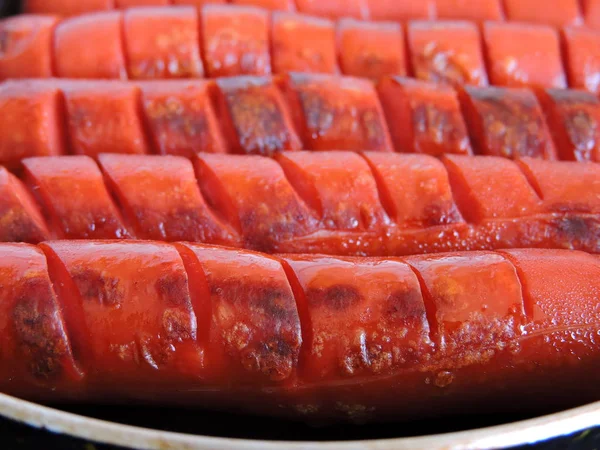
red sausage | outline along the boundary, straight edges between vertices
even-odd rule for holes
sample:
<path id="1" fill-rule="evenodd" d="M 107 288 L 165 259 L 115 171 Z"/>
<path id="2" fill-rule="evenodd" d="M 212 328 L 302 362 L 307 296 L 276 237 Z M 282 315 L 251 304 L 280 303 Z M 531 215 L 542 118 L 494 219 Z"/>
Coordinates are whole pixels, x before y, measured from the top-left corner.
<path id="1" fill-rule="evenodd" d="M 47 263 L 43 253 L 38 248 L 28 245 L 2 244 L 0 252 L 0 327 L 0 357 L 3 362 L 0 366 L 0 391 L 23 396 L 42 398 L 51 398 L 52 394 L 74 399 L 81 398 L 83 385 L 82 380 L 82 372 L 73 357 L 73 353 L 63 318 L 62 303 L 58 302 L 48 271 Z"/>
<path id="2" fill-rule="evenodd" d="M 295 0 L 297 7 L 300 12 L 317 16 L 323 16 L 335 19 L 340 17 L 367 18 L 367 0 Z"/>
<path id="3" fill-rule="evenodd" d="M 2 119 L 0 123 L 0 163 L 11 169 L 20 168 L 20 162 L 23 158 L 37 156 L 52 156 L 66 153 L 64 131 L 64 115 L 61 92 L 55 85 L 41 82 L 6 82 L 0 86 L 0 115 Z"/>
<path id="4" fill-rule="evenodd" d="M 462 218 L 455 203 L 447 172 L 442 163 L 435 158 L 421 155 L 404 155 L 369 152 L 363 155 L 370 166 L 378 186 L 379 196 L 387 214 L 400 228 L 409 229 L 427 228 L 442 225 L 449 225 L 463 223 Z"/>
<path id="5" fill-rule="evenodd" d="M 600 211 L 600 198 L 596 193 L 600 186 L 600 180 L 597 176 L 598 174 L 597 165 L 592 163 L 584 163 L 566 162 L 561 164 L 560 168 L 551 162 L 538 160 L 530 158 L 524 158 L 518 162 L 527 177 L 542 199 L 545 209 L 552 212 L 559 212 L 564 211 L 565 203 L 571 204 L 570 211 L 592 214 Z M 581 186 L 587 186 L 587 189 L 577 189 L 573 183 L 563 183 L 564 177 L 576 177 Z"/>
<path id="6" fill-rule="evenodd" d="M 442 159 L 446 167 L 455 201 L 467 220 L 473 223 L 479 223 L 489 220 L 518 218 L 524 216 L 532 216 L 541 212 L 542 208 L 540 199 L 524 174 L 517 165 L 508 160 L 500 158 L 457 158 L 450 155 Z"/>
<path id="7" fill-rule="evenodd" d="M 207 75 L 211 77 L 241 75 L 263 75 L 271 73 L 271 59 L 269 45 L 269 27 L 267 11 L 257 8 L 214 5 L 206 5 L 201 12 L 201 26 L 203 54 L 206 65 Z"/>
<path id="8" fill-rule="evenodd" d="M 116 8 L 125 9 L 134 7 L 147 6 L 167 6 L 174 2 L 171 0 L 114 0 Z"/>
<path id="9" fill-rule="evenodd" d="M 54 57 L 57 77 L 66 78 L 98 78 L 127 79 L 127 71 L 122 39 L 122 14 L 118 12 L 106 12 L 80 16 L 64 20 L 57 26 L 54 35 Z M 82 41 L 86 44 L 86 51 L 81 51 Z"/>
<path id="10" fill-rule="evenodd" d="M 241 384 L 245 385 L 266 386 L 289 382 L 295 378 L 302 338 L 299 315 L 292 289 L 281 264 L 277 259 L 263 255 L 239 251 L 185 244 L 179 248 L 189 261 L 196 261 L 206 281 L 205 291 L 195 301 L 209 302 L 208 317 L 202 317 L 205 362 L 210 379 L 215 385 Z"/>
<path id="11" fill-rule="evenodd" d="M 488 82 L 478 29 L 475 24 L 468 22 L 428 22 L 414 21 L 408 24 L 408 43 L 412 67 L 415 77 L 422 80 L 448 83 L 458 85 L 467 84 L 486 86 Z"/>
<path id="12" fill-rule="evenodd" d="M 337 25 L 337 31 L 338 51 L 341 69 L 344 74 L 349 75 L 377 79 L 385 75 L 406 75 L 407 69 L 406 65 L 404 34 L 402 28 L 399 24 L 391 22 L 368 22 L 349 19 L 341 19 Z"/>
<path id="13" fill-rule="evenodd" d="M 563 54 L 570 87 L 581 89 L 585 89 L 596 94 L 600 94 L 600 31 L 590 29 L 582 27 L 566 27 L 562 30 L 563 48 Z M 600 17 L 600 7 L 598 12 Z"/>
<path id="14" fill-rule="evenodd" d="M 278 11 L 287 11 L 291 12 L 296 10 L 295 0 L 231 0 L 228 2 L 237 5 L 250 6 L 254 6 L 264 8 L 268 10 Z M 218 3 L 216 2 L 211 0 L 211 3 Z M 208 0 L 200 0 L 205 2 Z M 225 4 L 225 0 L 221 1 Z"/>
<path id="15" fill-rule="evenodd" d="M 58 158 L 31 158 L 23 161 L 27 181 L 32 191 L 36 193 L 57 236 L 62 239 L 119 239 L 131 237 L 105 186 L 102 174 L 94 161 L 86 156 L 71 156 Z"/>
<path id="16" fill-rule="evenodd" d="M 543 109 L 557 149 L 558 155 L 561 160 L 574 161 L 600 161 L 600 102 L 594 94 L 584 91 L 551 89 L 547 90 L 538 89 L 537 94 Z"/>
<path id="17" fill-rule="evenodd" d="M 340 78 L 335 76 L 293 73 L 284 78 L 283 85 L 296 125 L 306 149 L 317 150 L 364 150 L 391 151 L 392 147 L 383 112 L 373 84 L 367 80 L 350 77 Z"/>
<path id="18" fill-rule="evenodd" d="M 328 73 L 339 73 L 337 60 L 334 23 L 330 20 L 297 14 L 273 12 L 271 23 L 271 48 L 274 73 L 283 73 L 292 71 L 303 72 Z"/>
<path id="19" fill-rule="evenodd" d="M 523 157 L 516 163 L 504 158 L 444 155 L 444 166 L 432 156 L 373 152 L 362 155 L 346 152 L 286 152 L 273 159 L 258 156 L 202 154 L 195 160 L 196 178 L 192 175 L 188 160 L 175 157 L 105 155 L 100 157 L 109 191 L 117 198 L 120 215 L 127 219 L 138 237 L 218 243 L 269 252 L 314 253 L 374 256 L 504 248 L 572 248 L 600 254 L 600 166 L 594 163 L 556 162 Z M 43 206 L 56 204 L 51 223 L 70 224 L 82 218 L 114 217 L 105 193 L 79 207 L 74 208 L 81 197 L 36 199 Z M 39 241 L 35 233 L 15 233 L 15 222 L 37 223 L 31 198 L 1 203 L 9 212 L 0 226 L 0 235 L 9 239 Z M 61 160 L 56 158 L 49 166 L 42 192 L 58 192 L 62 185 L 76 192 L 84 187 L 100 194 L 107 189 L 91 176 L 85 181 L 60 170 Z M 71 237 L 84 239 L 101 230 L 96 224 L 82 219 L 82 224 L 69 228 Z M 37 163 L 43 168 L 46 164 L 42 158 Z M 8 192 L 16 191 L 8 182 Z M 11 210 L 20 214 L 16 219 Z"/>
<path id="20" fill-rule="evenodd" d="M 2 36 L 1 46 L 2 52 L 0 60 L 0 79 L 5 79 L 17 77 L 50 77 L 54 75 L 52 57 L 53 51 L 52 44 L 55 27 L 59 22 L 59 18 L 52 16 L 46 16 L 22 15 L 4 19 L 0 23 L 0 36 Z"/>
<path id="21" fill-rule="evenodd" d="M 66 100 L 67 118 L 67 125 L 71 151 L 76 154 L 81 154 L 94 157 L 103 152 L 108 148 L 118 148 L 120 153 L 144 154 L 148 152 L 139 109 L 140 99 L 140 89 L 134 85 L 124 83 L 112 82 L 105 83 L 84 81 L 84 82 L 65 84 L 63 89 Z"/>
<path id="22" fill-rule="evenodd" d="M 197 322 L 188 285 L 188 276 L 181 258 L 173 246 L 161 243 L 120 243 L 108 241 L 77 243 L 69 241 L 57 241 L 41 245 L 54 269 L 54 283 L 62 300 L 62 307 L 73 344 L 73 351 L 85 372 L 90 389 L 109 390 L 114 388 L 116 393 L 132 399 L 143 398 L 144 386 L 158 388 L 176 382 L 191 382 L 202 377 L 204 364 L 201 350 L 197 343 Z"/>
<path id="23" fill-rule="evenodd" d="M 483 35 L 488 61 L 488 68 L 490 81 L 493 85 L 504 86 L 521 86 L 536 85 L 549 88 L 567 88 L 565 71 L 562 63 L 558 31 L 550 26 L 513 23 L 497 23 L 489 22 L 484 24 Z"/>
<path id="24" fill-rule="evenodd" d="M 340 232 L 349 231 L 376 231 L 389 221 L 379 200 L 377 186 L 367 162 L 358 155 L 353 153 L 299 152 L 279 155 L 277 159 L 291 183 L 307 205 L 318 213 L 323 228 Z"/>
<path id="25" fill-rule="evenodd" d="M 370 18 L 374 20 L 387 20 L 399 22 L 403 22 L 413 19 L 433 19 L 435 12 L 435 0 L 423 0 L 416 2 L 412 0 L 366 0 L 368 7 Z"/>
<path id="26" fill-rule="evenodd" d="M 224 4 L 229 2 L 226 0 L 169 0 L 169 2 L 175 5 L 189 5 L 197 7 L 199 10 L 203 6 L 207 4 Z M 152 0 L 155 1 L 164 1 L 162 0 Z M 136 1 L 143 1 L 141 0 L 133 0 Z"/>
<path id="27" fill-rule="evenodd" d="M 396 370 L 424 363 L 433 350 L 424 302 L 421 293 L 418 279 L 407 264 L 392 260 L 377 261 L 363 260 L 356 261 L 328 257 L 299 255 L 286 257 L 285 261 L 296 278 L 302 291 L 299 296 L 308 311 L 308 317 L 304 320 L 310 324 L 310 330 L 304 333 L 304 346 L 300 361 L 302 365 L 300 376 L 307 382 L 343 382 L 349 379 L 391 374 Z M 401 329 L 407 331 L 403 333 L 394 332 Z"/>
<path id="28" fill-rule="evenodd" d="M 127 56 L 129 78 L 136 79 L 192 78 L 203 77 L 204 69 L 200 55 L 199 40 L 199 27 L 197 11 L 192 7 L 166 7 L 164 8 L 139 8 L 128 10 L 124 13 L 124 45 Z"/>
<path id="29" fill-rule="evenodd" d="M 582 4 L 585 21 L 586 25 L 592 28 L 596 29 L 600 28 L 600 0 L 582 0 Z"/>
<path id="30" fill-rule="evenodd" d="M 32 399 L 116 402 L 124 401 L 236 410 L 311 420 L 373 421 L 450 415 L 459 411 L 486 413 L 524 407 L 514 403 L 515 395 L 539 406 L 558 407 L 591 400 L 598 394 L 593 378 L 598 368 L 597 333 L 600 261 L 591 255 L 574 251 L 532 250 L 438 254 L 405 258 L 342 258 L 302 255 L 272 257 L 256 253 L 190 244 L 173 245 L 151 242 L 62 241 L 39 246 L 0 244 L 0 281 L 12 288 L 2 290 L 0 385 L 3 391 Z M 37 319 L 47 327 L 30 328 Z"/>
<path id="31" fill-rule="evenodd" d="M 524 89 L 486 88 L 465 87 L 459 94 L 466 121 L 476 153 L 487 155 L 515 158 L 529 156 L 546 159 L 556 159 L 555 149 L 539 103 L 533 92 Z"/>
<path id="32" fill-rule="evenodd" d="M 547 7 L 541 6 L 538 0 L 504 0 L 504 6 L 508 20 L 520 22 L 541 23 L 559 27 L 569 25 L 581 25 L 583 21 L 581 16 L 579 4 L 577 0 L 557 0 Z"/>
<path id="33" fill-rule="evenodd" d="M 34 199 L 20 180 L 10 173 L 4 168 L 0 166 L 0 242 L 21 242 L 38 243 L 51 237 L 49 230 Z"/>
<path id="34" fill-rule="evenodd" d="M 502 0 L 435 0 L 436 18 L 441 19 L 465 19 L 479 22 L 488 21 L 502 21 L 504 17 L 502 6 Z"/>
<path id="35" fill-rule="evenodd" d="M 521 327 L 525 321 L 521 286 L 515 267 L 505 258 L 497 254 L 476 252 L 462 255 L 442 256 L 418 256 L 407 258 L 407 262 L 418 272 L 423 288 L 423 296 L 430 309 L 429 320 L 432 338 L 446 353 L 463 356 L 467 363 L 469 356 L 485 361 L 484 355 L 477 355 L 477 349 L 483 347 L 501 350 L 521 334 Z M 476 351 L 475 356 L 469 351 Z"/>
<path id="36" fill-rule="evenodd" d="M 435 84 L 399 77 L 387 77 L 380 80 L 377 85 L 377 89 L 385 114 L 395 149 L 400 152 L 409 153 L 422 153 L 438 156 L 445 153 L 463 154 L 467 155 L 472 154 L 471 145 L 456 92 L 452 88 L 442 84 Z"/>
<path id="37" fill-rule="evenodd" d="M 79 15 L 86 12 L 113 9 L 115 0 L 54 0 L 50 2 L 47 0 L 25 0 L 23 9 L 26 12 L 42 14 L 47 13 L 56 13 L 64 16 Z"/>
<path id="38" fill-rule="evenodd" d="M 292 118 L 281 92 L 271 78 L 253 77 L 220 78 L 216 83 L 217 87 L 213 92 L 214 101 L 227 144 L 228 150 L 232 153 L 271 155 L 280 151 L 301 149 L 302 145 L 292 122 Z"/>
<path id="39" fill-rule="evenodd" d="M 215 216 L 208 207 L 201 195 L 191 162 L 187 159 L 171 156 L 160 157 L 156 156 L 125 157 L 121 155 L 104 154 L 100 156 L 100 164 L 110 187 L 118 200 L 139 238 L 167 241 L 186 240 L 234 246 L 239 246 L 239 239 L 234 231 Z"/>
<path id="40" fill-rule="evenodd" d="M 273 160 L 256 156 L 239 156 L 234 159 L 228 156 L 201 154 L 196 161 L 196 170 L 201 189 L 208 203 L 244 237 L 244 247 L 254 249 L 273 250 L 279 240 L 289 239 L 308 234 L 316 229 L 316 217 L 293 189 L 280 166 Z M 257 204 L 263 205 L 257 208 Z"/>
<path id="41" fill-rule="evenodd" d="M 143 110 L 147 133 L 151 147 L 155 153 L 191 157 L 197 152 L 220 153 L 226 152 L 227 148 L 219 127 L 209 92 L 210 83 L 202 81 L 152 81 L 140 84 L 142 96 Z"/>

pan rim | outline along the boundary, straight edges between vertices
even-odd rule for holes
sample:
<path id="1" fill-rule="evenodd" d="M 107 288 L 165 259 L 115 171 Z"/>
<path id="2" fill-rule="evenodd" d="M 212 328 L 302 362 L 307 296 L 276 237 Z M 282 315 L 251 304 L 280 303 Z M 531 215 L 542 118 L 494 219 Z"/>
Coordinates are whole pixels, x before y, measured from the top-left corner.
<path id="1" fill-rule="evenodd" d="M 533 443 L 574 433 L 600 424 L 600 401 L 587 405 L 557 413 L 517 422 L 472 430 L 416 437 L 355 441 L 307 442 L 269 441 L 204 436 L 172 432 L 121 424 L 74 414 L 23 400 L 4 394 L 0 394 L 0 416 L 56 433 L 84 439 L 103 444 L 117 445 L 126 448 L 144 448 L 150 450 L 167 450 L 174 449 L 197 450 L 271 450 L 283 448 L 294 450 L 356 450 L 360 449 L 379 450 L 472 450 L 492 448 L 504 448 Z"/>

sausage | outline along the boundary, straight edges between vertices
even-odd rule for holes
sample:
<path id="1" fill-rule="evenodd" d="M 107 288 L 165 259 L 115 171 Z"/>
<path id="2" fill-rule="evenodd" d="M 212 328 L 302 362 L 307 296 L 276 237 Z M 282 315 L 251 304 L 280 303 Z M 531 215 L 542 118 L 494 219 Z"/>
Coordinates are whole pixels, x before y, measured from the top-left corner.
<path id="1" fill-rule="evenodd" d="M 144 132 L 140 108 L 141 100 L 141 93 L 138 86 L 126 83 L 112 82 L 100 85 L 83 81 L 63 84 L 62 90 L 64 94 L 66 113 L 66 126 L 69 139 L 69 148 L 71 153 L 95 156 L 102 152 L 106 147 L 113 148 L 119 148 L 120 153 L 142 154 L 148 152 L 148 143 Z"/>
<path id="2" fill-rule="evenodd" d="M 274 12 L 272 16 L 271 31 L 271 42 L 273 69 L 274 73 L 296 72 L 339 73 L 337 58 L 334 22 L 327 19 L 283 12 Z"/>
<path id="3" fill-rule="evenodd" d="M 111 198 L 98 165 L 88 157 L 80 156 L 67 157 L 36 158 L 24 160 L 26 183 L 35 194 L 52 228 L 59 239 L 115 239 L 131 237 L 120 214 Z M 69 175 L 56 178 L 59 172 Z"/>
<path id="4" fill-rule="evenodd" d="M 0 38 L 2 54 L 0 61 L 0 79 L 5 79 L 19 77 L 50 77 L 54 74 L 52 58 L 53 48 L 53 39 L 59 18 L 53 15 L 30 17 L 22 15 L 3 19 L 0 26 Z"/>
<path id="5" fill-rule="evenodd" d="M 333 19 L 341 17 L 363 18 L 367 18 L 366 0 L 295 0 L 296 6 L 300 12 L 312 15 L 328 17 Z"/>
<path id="6" fill-rule="evenodd" d="M 522 158 L 515 162 L 505 158 L 446 155 L 440 160 L 427 155 L 374 152 L 304 152 L 284 152 L 273 158 L 250 155 L 199 154 L 194 160 L 173 156 L 103 154 L 98 167 L 89 157 L 75 156 L 27 159 L 24 163 L 26 170 L 22 181 L 11 175 L 0 178 L 1 191 L 10 194 L 0 199 L 0 235 L 4 240 L 37 243 L 49 236 L 74 239 L 121 239 L 129 237 L 145 240 L 186 241 L 245 248 L 271 253 L 313 253 L 376 256 L 506 248 L 570 248 L 600 254 L 600 165 L 589 162 L 561 162 Z M 18 233 L 18 223 L 28 224 L 24 232 Z M 29 195 L 26 186 L 31 187 L 36 196 Z"/>
<path id="7" fill-rule="evenodd" d="M 48 228 L 37 204 L 33 197 L 24 185 L 14 175 L 10 173 L 4 168 L 0 166 L 0 242 L 39 242 L 52 238 Z"/>
<path id="8" fill-rule="evenodd" d="M 166 6 L 172 3 L 177 5 L 177 2 L 169 0 L 115 0 L 115 7 L 119 9 L 124 9 L 133 7 L 146 6 Z M 185 5 L 186 1 L 184 0 L 183 2 Z"/>
<path id="9" fill-rule="evenodd" d="M 461 19 L 471 20 L 479 22 L 490 21 L 503 21 L 504 19 L 502 0 L 435 0 L 436 19 L 450 19 L 454 20 Z"/>
<path id="10" fill-rule="evenodd" d="M 460 84 L 513 86 L 536 85 L 559 88 L 567 87 L 567 74 L 584 73 L 589 70 L 587 60 L 595 61 L 594 52 L 588 57 L 578 56 L 562 58 L 559 35 L 573 27 L 555 28 L 549 25 L 456 20 L 461 16 L 485 17 L 487 13 L 477 10 L 488 8 L 494 2 L 449 0 L 446 17 L 454 20 L 431 21 L 436 11 L 415 14 L 428 20 L 412 20 L 405 24 L 351 19 L 348 2 L 343 2 L 344 14 L 335 21 L 324 17 L 306 15 L 286 9 L 273 11 L 253 6 L 206 4 L 197 12 L 193 6 L 178 6 L 128 9 L 124 11 L 107 11 L 59 20 L 55 15 L 27 15 L 0 21 L 0 42 L 4 51 L 0 54 L 0 79 L 32 77 L 147 79 L 219 77 L 223 76 L 284 74 L 288 72 L 336 73 L 372 78 L 388 75 L 410 75 L 419 79 Z M 340 6 L 335 2 L 306 0 L 306 10 Z M 593 42 L 591 30 L 581 30 L 573 39 Z M 407 8 L 421 8 L 399 2 L 394 7 L 400 10 L 390 13 L 395 17 Z M 77 57 L 82 38 L 90 45 L 90 51 Z M 570 81 L 571 87 L 579 87 L 575 78 Z M 577 47 L 580 54 L 590 43 Z M 563 43 L 567 54 L 569 44 Z M 588 77 L 594 79 L 593 70 Z"/>
<path id="11" fill-rule="evenodd" d="M 595 94 L 600 94 L 600 80 L 597 75 L 600 68 L 600 53 L 598 49 L 600 45 L 600 31 L 590 29 L 583 27 L 565 27 L 562 31 L 563 57 L 565 61 L 565 66 L 570 86 L 579 89 L 585 89 Z"/>
<path id="12" fill-rule="evenodd" d="M 565 24 L 581 24 L 584 20 L 586 25 L 597 28 L 600 23 L 600 13 L 597 0 L 581 0 L 581 11 L 577 0 L 561 0 L 551 8 L 542 8 L 537 0 L 520 1 L 516 0 L 425 0 L 418 2 L 407 0 L 354 0 L 350 3 L 339 0 L 328 0 L 318 2 L 314 0 L 151 0 L 66 0 L 54 1 L 50 4 L 43 0 L 24 0 L 24 12 L 37 14 L 52 13 L 66 16 L 116 8 L 120 9 L 141 6 L 191 5 L 200 8 L 207 4 L 216 4 L 231 3 L 237 5 L 261 7 L 269 10 L 282 11 L 295 11 L 297 7 L 302 12 L 314 15 L 320 15 L 336 19 L 344 17 L 367 18 L 378 20 L 404 21 L 412 19 L 465 19 L 479 22 L 504 20 L 551 24 L 558 26 Z"/>
<path id="13" fill-rule="evenodd" d="M 184 240 L 206 242 L 239 247 L 239 238 L 233 229 L 213 214 L 201 194 L 191 162 L 187 159 L 174 156 L 146 156 L 123 158 L 119 155 L 104 154 L 100 156 L 99 162 L 110 191 L 117 200 L 129 222 L 137 235 L 150 239 L 171 241 Z"/>
<path id="14" fill-rule="evenodd" d="M 377 89 L 389 128 L 392 140 L 396 151 L 407 153 L 422 153 L 434 156 L 439 156 L 446 153 L 470 155 L 472 151 L 471 145 L 456 91 L 447 85 L 430 83 L 401 77 L 385 77 L 378 82 Z"/>
<path id="15" fill-rule="evenodd" d="M 21 170 L 21 160 L 28 157 L 79 154 L 95 157 L 100 153 L 168 154 L 192 157 L 198 152 L 256 154 L 271 156 L 282 151 L 301 150 L 391 151 L 425 153 L 437 156 L 448 153 L 461 154 L 475 153 L 513 158 L 528 156 L 544 159 L 572 159 L 574 148 L 587 149 L 587 160 L 600 162 L 596 149 L 594 98 L 576 90 L 560 90 L 561 106 L 558 111 L 552 101 L 545 101 L 540 88 L 458 87 L 423 82 L 402 77 L 384 77 L 377 84 L 362 78 L 298 73 L 267 77 L 226 77 L 215 80 L 174 80 L 131 82 L 108 80 L 25 80 L 0 82 L 0 113 L 4 118 L 0 130 L 0 164 L 13 171 Z M 568 139 L 562 139 L 560 129 L 567 129 Z M 566 111 L 565 101 L 577 98 Z"/>
<path id="16" fill-rule="evenodd" d="M 1 391 L 33 400 L 117 403 L 125 401 L 249 412 L 305 420 L 365 422 L 422 418 L 449 414 L 506 412 L 515 409 L 514 397 L 524 398 L 528 407 L 555 408 L 593 400 L 599 393 L 593 378 L 598 369 L 597 336 L 600 260 L 586 253 L 564 250 L 507 250 L 499 252 L 450 253 L 402 258 L 349 258 L 303 255 L 271 255 L 186 243 L 91 241 L 54 241 L 35 246 L 20 244 L 0 244 L 0 282 L 10 288 L 0 291 Z"/>
<path id="17" fill-rule="evenodd" d="M 271 59 L 269 45 L 269 17 L 266 11 L 258 8 L 246 7 L 235 7 L 224 5 L 208 5 L 202 9 L 201 18 L 202 48 L 208 77 L 242 75 L 265 75 L 271 73 Z"/>
<path id="18" fill-rule="evenodd" d="M 302 144 L 293 125 L 291 115 L 282 92 L 271 78 L 243 77 L 218 79 L 216 83 L 218 88 L 213 91 L 214 100 L 227 145 L 228 149 L 233 153 L 270 155 L 276 152 L 287 150 L 301 150 Z"/>
<path id="19" fill-rule="evenodd" d="M 8 82 L 0 85 L 0 113 L 4 119 L 0 122 L 0 155 L 0 163 L 10 169 L 15 169 L 19 167 L 21 159 L 32 156 L 49 156 L 65 154 L 66 138 L 64 131 L 66 114 L 62 108 L 63 104 L 62 90 L 52 83 L 46 84 L 23 82 Z"/>
<path id="20" fill-rule="evenodd" d="M 541 7 L 540 3 L 536 0 L 504 0 L 504 6 L 507 18 L 510 21 L 537 23 L 552 25 L 557 27 L 569 25 L 583 25 L 583 19 L 580 10 L 580 6 L 577 0 L 560 0 L 554 3 L 548 8 Z"/>
<path id="21" fill-rule="evenodd" d="M 387 74 L 394 74 L 403 76 L 407 75 L 407 63 L 405 53 L 405 46 L 403 29 L 401 25 L 393 22 L 370 22 L 351 19 L 343 19 L 337 22 L 337 33 L 338 49 L 341 71 L 347 75 L 371 78 L 376 80 Z"/>
<path id="22" fill-rule="evenodd" d="M 252 6 L 264 8 L 268 10 L 281 11 L 285 11 L 292 12 L 296 10 L 295 0 L 231 0 L 228 2 L 237 5 Z M 201 5 L 203 1 L 206 2 L 206 0 L 199 0 Z M 213 3 L 217 3 L 219 2 L 214 2 L 210 1 Z M 186 0 L 179 0 L 184 1 Z"/>
<path id="23" fill-rule="evenodd" d="M 200 54 L 199 42 L 200 42 L 198 17 L 194 8 L 182 6 L 146 9 L 138 8 L 127 10 L 123 15 L 123 24 L 124 46 L 127 56 L 127 72 L 130 79 L 198 78 L 204 76 L 204 69 Z"/>
<path id="24" fill-rule="evenodd" d="M 600 28 L 600 0 L 582 0 L 581 4 L 585 18 L 585 24 L 591 28 L 597 29 Z"/>
<path id="25" fill-rule="evenodd" d="M 408 26 L 407 36 L 412 68 L 416 78 L 427 81 L 450 83 L 456 85 L 468 84 L 480 86 L 488 86 L 488 79 L 483 56 L 478 28 L 475 24 L 468 22 L 451 22 L 447 21 L 429 22 L 413 21 Z"/>
<path id="26" fill-rule="evenodd" d="M 213 153 L 225 153 L 228 148 L 220 130 L 214 106 L 210 98 L 211 83 L 200 80 L 188 81 L 190 82 L 152 81 L 140 84 L 143 116 L 151 152 L 164 155 L 175 155 L 191 157 L 198 151 Z"/>
<path id="27" fill-rule="evenodd" d="M 583 161 L 600 161 L 600 102 L 596 96 L 589 92 L 573 90 L 547 89 L 537 89 L 537 95 L 543 109 L 558 152 L 560 160 Z"/>
<path id="28" fill-rule="evenodd" d="M 334 76 L 296 73 L 291 73 L 283 79 L 282 85 L 298 131 L 306 149 L 315 150 L 354 150 L 393 151 L 382 108 L 373 84 L 367 80 L 350 77 L 339 78 Z"/>
<path id="29" fill-rule="evenodd" d="M 49 13 L 54 13 L 67 16 L 72 15 L 77 15 L 93 11 L 100 11 L 113 9 L 114 0 L 60 0 L 49 3 L 45 0 L 24 0 L 23 8 L 25 12 L 42 14 Z M 132 0 L 116 0 L 123 7 L 129 6 L 125 3 Z M 148 0 L 152 2 L 156 0 Z"/>
<path id="30" fill-rule="evenodd" d="M 515 158 L 526 156 L 550 159 L 556 159 L 556 150 L 554 145 L 540 105 L 535 95 L 532 91 L 520 88 L 479 88 L 467 86 L 459 90 L 459 96 L 465 119 L 476 153 L 487 155 Z"/>
<path id="31" fill-rule="evenodd" d="M 546 25 L 511 23 L 500 23 L 486 22 L 483 27 L 483 37 L 485 49 L 488 60 L 488 71 L 491 84 L 500 86 L 517 87 L 535 85 L 548 88 L 567 88 L 567 81 L 562 62 L 558 30 Z"/>
<path id="32" fill-rule="evenodd" d="M 435 0 L 424 0 L 417 2 L 410 0 L 366 0 L 369 16 L 373 20 L 385 20 L 399 22 L 404 22 L 413 19 L 433 19 L 435 12 Z"/>
<path id="33" fill-rule="evenodd" d="M 54 43 L 53 50 L 56 77 L 64 78 L 89 78 L 127 79 L 128 75 L 122 38 L 122 14 L 115 11 L 109 11 L 76 17 L 59 23 L 54 32 Z M 81 42 L 85 42 L 88 47 L 85 52 L 80 52 Z"/>

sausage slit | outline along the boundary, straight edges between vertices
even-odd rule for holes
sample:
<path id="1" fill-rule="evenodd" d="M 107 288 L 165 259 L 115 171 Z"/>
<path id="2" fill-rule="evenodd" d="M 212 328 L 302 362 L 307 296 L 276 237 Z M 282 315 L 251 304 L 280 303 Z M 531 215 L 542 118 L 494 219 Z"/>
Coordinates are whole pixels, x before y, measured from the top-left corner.
<path id="1" fill-rule="evenodd" d="M 411 264 L 407 262 L 408 267 L 413 271 L 419 283 L 422 297 L 425 307 L 426 317 L 429 329 L 429 338 L 438 348 L 443 349 L 444 347 L 443 336 L 440 335 L 439 330 L 439 326 L 437 318 L 437 313 L 435 303 L 432 296 L 427 287 L 427 285 L 421 273 Z"/>
<path id="2" fill-rule="evenodd" d="M 302 341 L 299 353 L 298 366 L 298 373 L 301 378 L 306 364 L 307 358 L 310 358 L 311 349 L 313 345 L 313 328 L 312 324 L 305 292 L 301 285 L 299 280 L 293 269 L 287 261 L 281 259 L 280 261 L 283 267 L 286 276 L 291 287 L 295 299 L 301 327 L 301 331 Z"/>

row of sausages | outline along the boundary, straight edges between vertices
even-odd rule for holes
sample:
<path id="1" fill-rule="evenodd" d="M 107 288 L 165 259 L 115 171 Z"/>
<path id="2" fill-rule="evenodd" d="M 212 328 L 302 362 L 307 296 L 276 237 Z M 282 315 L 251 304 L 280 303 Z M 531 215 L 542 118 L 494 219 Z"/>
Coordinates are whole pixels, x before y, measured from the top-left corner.
<path id="1" fill-rule="evenodd" d="M 302 255 L 279 258 L 247 252 L 192 244 L 170 244 L 149 242 L 59 241 L 36 245 L 0 244 L 0 391 L 30 399 L 52 401 L 149 402 L 284 416 L 359 421 L 412 419 L 456 412 L 489 412 L 566 406 L 596 399 L 599 393 L 595 377 L 599 368 L 599 334 L 600 258 L 584 253 L 552 250 L 529 250 L 419 256 L 406 258 L 352 259 Z"/>
<path id="2" fill-rule="evenodd" d="M 558 88 L 573 87 L 598 92 L 600 85 L 600 31 L 582 27 L 566 27 L 558 30 L 550 26 L 516 23 L 486 22 L 480 26 L 474 22 L 443 22 L 413 21 L 404 25 L 387 22 L 368 22 L 345 18 L 337 22 L 293 13 L 271 13 L 262 9 L 221 5 L 209 5 L 202 8 L 200 16 L 193 7 L 134 8 L 127 10 L 84 15 L 66 19 L 45 15 L 25 15 L 1 20 L 2 51 L 0 55 L 0 79 L 34 77 L 139 79 L 187 78 L 277 74 L 292 71 L 351 75 L 376 79 L 386 75 L 406 75 L 429 81 L 440 81 L 458 84 L 513 86 L 535 85 Z M 85 45 L 86 52 L 78 51 Z"/>
<path id="3" fill-rule="evenodd" d="M 0 169 L 0 241 L 37 243 L 49 239 L 131 239 L 197 242 L 257 250 L 265 252 L 379 256 L 506 248 L 541 248 L 574 249 L 600 254 L 600 165 L 592 163 L 551 162 L 528 158 L 515 162 L 503 158 L 450 156 L 439 159 L 424 155 L 406 155 L 394 153 L 287 152 L 274 159 L 258 156 L 200 154 L 192 160 L 173 156 L 102 154 L 98 163 L 86 156 L 32 158 L 24 161 L 25 171 L 21 180 L 4 169 Z"/>
<path id="4" fill-rule="evenodd" d="M 491 20 L 498 21 L 503 20 L 551 24 L 556 26 L 585 24 L 597 28 L 600 24 L 600 2 L 596 0 L 555 0 L 551 6 L 539 0 L 358 0 L 174 0 L 54 0 L 50 2 L 43 0 L 24 0 L 24 11 L 31 13 L 48 13 L 64 15 L 75 15 L 88 12 L 146 6 L 191 5 L 199 8 L 206 4 L 229 4 L 262 7 L 267 9 L 292 12 L 297 11 L 308 14 L 336 19 L 346 17 L 377 20 L 402 21 L 413 19 L 465 19 L 477 21 Z"/>
<path id="5" fill-rule="evenodd" d="M 575 90 L 531 90 L 524 88 L 469 87 L 457 90 L 442 84 L 433 84 L 400 77 L 384 78 L 376 85 L 367 80 L 350 77 L 295 73 L 280 77 L 233 77 L 214 80 L 139 82 L 57 80 L 9 81 L 0 85 L 0 164 L 17 171 L 25 157 L 79 154 L 94 157 L 100 153 L 167 154 L 191 157 L 198 152 L 272 155 L 287 150 L 334 150 L 421 153 L 437 156 L 444 154 L 487 155 L 516 159 L 526 156 L 549 160 L 600 161 L 600 102 L 593 93 Z"/>

